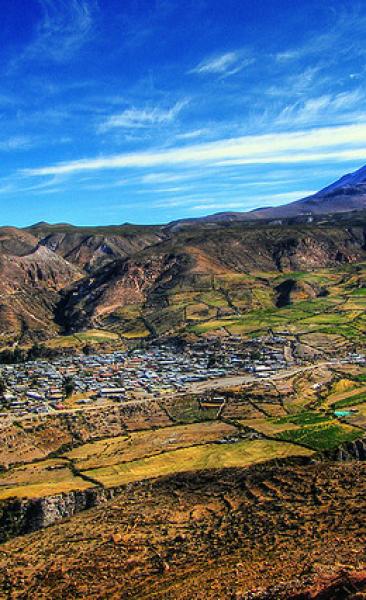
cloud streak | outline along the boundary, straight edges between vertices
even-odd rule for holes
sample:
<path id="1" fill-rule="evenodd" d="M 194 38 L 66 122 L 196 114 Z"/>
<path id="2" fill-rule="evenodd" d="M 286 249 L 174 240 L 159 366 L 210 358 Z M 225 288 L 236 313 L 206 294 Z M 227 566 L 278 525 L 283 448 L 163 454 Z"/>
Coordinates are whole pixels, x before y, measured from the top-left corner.
<path id="1" fill-rule="evenodd" d="M 4 140 L 0 140 L 0 151 L 8 152 L 27 149 L 32 146 L 32 141 L 28 137 L 19 135 L 20 136 L 13 136 L 9 138 Z"/>
<path id="2" fill-rule="evenodd" d="M 131 108 L 125 110 L 121 113 L 109 116 L 99 127 L 99 132 L 104 132 L 109 130 L 118 128 L 127 129 L 139 129 L 148 128 L 168 123 L 173 122 L 182 110 L 188 103 L 188 100 L 182 100 L 169 109 L 163 109 L 158 107 L 141 109 Z"/>
<path id="3" fill-rule="evenodd" d="M 254 59 L 240 51 L 233 51 L 206 58 L 195 67 L 188 72 L 191 74 L 205 75 L 214 74 L 224 76 L 236 74 L 254 62 Z"/>
<path id="4" fill-rule="evenodd" d="M 234 138 L 203 144 L 191 145 L 163 150 L 120 154 L 102 157 L 72 161 L 22 171 L 23 175 L 32 176 L 69 175 L 91 171 L 101 171 L 114 169 L 139 168 L 173 165 L 218 165 L 222 166 L 240 164 L 277 164 L 303 162 L 316 162 L 324 160 L 364 160 L 366 155 L 366 124 L 353 125 L 303 130 L 287 133 L 275 133 Z"/>
<path id="5" fill-rule="evenodd" d="M 315 97 L 310 97 L 306 99 L 285 107 L 277 119 L 277 123 L 281 124 L 300 125 L 313 125 L 326 119 L 331 119 L 333 123 L 354 123 L 364 117 L 365 113 L 360 110 L 364 103 L 365 97 L 364 93 L 359 90 L 343 92 L 335 94 L 326 94 Z"/>
<path id="6" fill-rule="evenodd" d="M 71 58 L 84 44 L 89 39 L 94 23 L 94 15 L 98 7 L 97 0 L 38 0 L 42 13 L 42 17 L 36 29 L 33 41 L 25 49 L 21 55 L 15 59 L 15 64 L 34 59 L 45 61 L 50 60 L 56 62 L 62 62 Z"/>

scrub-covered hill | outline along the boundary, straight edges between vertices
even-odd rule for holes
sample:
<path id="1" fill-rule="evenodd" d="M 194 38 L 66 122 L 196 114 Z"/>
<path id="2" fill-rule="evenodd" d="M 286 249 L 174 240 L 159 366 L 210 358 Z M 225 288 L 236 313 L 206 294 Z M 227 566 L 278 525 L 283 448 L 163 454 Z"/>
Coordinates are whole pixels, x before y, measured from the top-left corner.
<path id="1" fill-rule="evenodd" d="M 55 526 L 6 543 L 0 549 L 0 593 L 3 598 L 38 600 L 51 598 L 119 598 L 200 600 L 266 598 L 274 599 L 363 598 L 357 592 L 365 591 L 365 474 L 365 463 L 303 464 L 295 462 L 291 464 L 268 464 L 244 470 L 238 469 L 186 474 L 130 486 L 117 498 Z M 323 595 L 338 576 L 341 595 Z"/>

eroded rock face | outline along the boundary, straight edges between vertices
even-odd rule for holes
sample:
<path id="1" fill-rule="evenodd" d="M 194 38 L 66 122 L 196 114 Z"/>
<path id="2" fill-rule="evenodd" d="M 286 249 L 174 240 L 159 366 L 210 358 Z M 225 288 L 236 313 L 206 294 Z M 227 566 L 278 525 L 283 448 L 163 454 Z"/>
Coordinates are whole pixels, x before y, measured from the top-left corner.
<path id="1" fill-rule="evenodd" d="M 162 239 L 163 235 L 158 228 L 141 228 L 134 232 L 130 232 L 123 233 L 123 227 L 119 236 L 114 232 L 112 227 L 110 231 L 103 234 L 95 232 L 86 234 L 81 231 L 55 232 L 40 229 L 38 235 L 41 237 L 40 244 L 58 254 L 78 268 L 90 273 L 114 260 L 125 258 L 151 245 L 159 243 Z"/>
<path id="2" fill-rule="evenodd" d="M 85 279 L 71 289 L 64 297 L 59 306 L 59 322 L 65 324 L 67 329 L 90 325 L 96 325 L 100 319 L 126 305 L 142 305 L 148 302 L 150 296 L 162 288 L 168 289 L 185 270 L 190 261 L 189 257 L 159 255 L 157 252 L 156 256 L 147 256 L 145 260 L 128 259 L 124 261 L 117 261 L 100 270 L 89 279 Z"/>
<path id="3" fill-rule="evenodd" d="M 334 451 L 326 453 L 326 456 L 332 460 L 340 461 L 341 462 L 357 460 L 366 460 L 366 438 L 361 438 L 349 443 L 343 444 L 338 448 Z"/>
<path id="4" fill-rule="evenodd" d="M 0 335 L 11 338 L 37 338 L 48 337 L 58 331 L 54 321 L 54 314 L 59 298 L 59 291 L 74 282 L 81 277 L 81 273 L 72 265 L 46 248 L 37 247 L 31 253 L 21 256 L 0 255 Z"/>
<path id="5" fill-rule="evenodd" d="M 104 490 L 101 486 L 80 491 L 72 491 L 67 493 L 35 499 L 15 499 L 0 503 L 0 543 L 17 536 L 27 534 L 49 526 L 63 519 L 68 518 L 82 511 L 90 508 L 112 498 L 114 494 L 112 490 Z"/>

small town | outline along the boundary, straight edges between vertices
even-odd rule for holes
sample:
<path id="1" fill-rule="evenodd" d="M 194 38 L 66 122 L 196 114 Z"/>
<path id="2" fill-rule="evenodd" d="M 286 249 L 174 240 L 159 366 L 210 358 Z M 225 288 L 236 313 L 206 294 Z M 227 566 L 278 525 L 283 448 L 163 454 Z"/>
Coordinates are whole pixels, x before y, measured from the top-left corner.
<path id="1" fill-rule="evenodd" d="M 101 404 L 105 402 L 123 402 L 131 400 L 154 398 L 186 391 L 196 382 L 248 374 L 258 378 L 268 378 L 278 372 L 307 363 L 293 353 L 286 339 L 280 336 L 270 336 L 245 342 L 238 336 L 223 340 L 216 338 L 200 340 L 179 350 L 170 343 L 160 343 L 144 349 L 137 349 L 127 352 L 117 351 L 101 354 L 66 356 L 51 360 L 37 360 L 17 364 L 3 365 L 0 369 L 0 377 L 2 390 L 0 417 L 47 413 L 63 410 L 69 407 L 65 402 L 72 396 L 76 405 Z M 365 357 L 360 354 L 351 354 L 341 362 L 365 362 Z"/>

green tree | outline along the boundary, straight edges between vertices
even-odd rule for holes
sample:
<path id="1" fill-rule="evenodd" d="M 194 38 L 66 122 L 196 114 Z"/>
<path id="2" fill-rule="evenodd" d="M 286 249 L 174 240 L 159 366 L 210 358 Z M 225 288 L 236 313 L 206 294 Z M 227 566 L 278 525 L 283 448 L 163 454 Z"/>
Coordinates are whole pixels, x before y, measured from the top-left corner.
<path id="1" fill-rule="evenodd" d="M 75 389 L 75 384 L 74 380 L 72 376 L 66 376 L 63 381 L 63 393 L 66 398 L 69 398 L 72 394 Z"/>
<path id="2" fill-rule="evenodd" d="M 0 378 L 0 398 L 3 398 L 4 394 L 6 393 L 7 387 L 5 382 L 3 378 Z"/>

